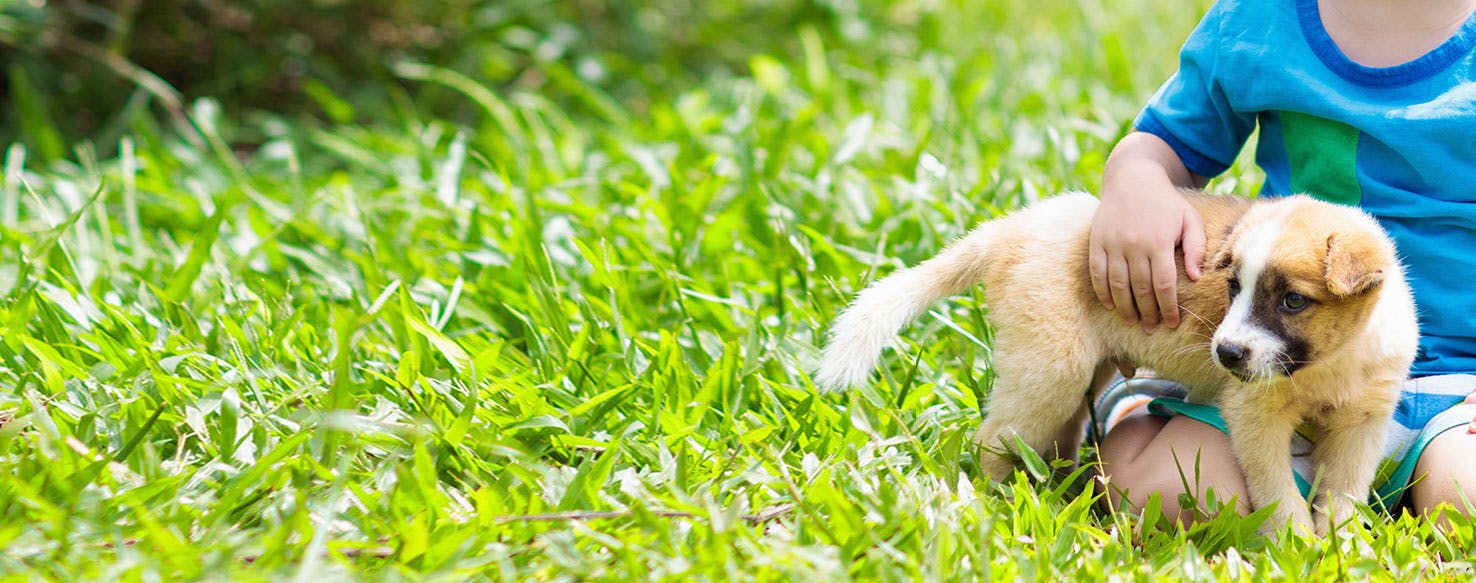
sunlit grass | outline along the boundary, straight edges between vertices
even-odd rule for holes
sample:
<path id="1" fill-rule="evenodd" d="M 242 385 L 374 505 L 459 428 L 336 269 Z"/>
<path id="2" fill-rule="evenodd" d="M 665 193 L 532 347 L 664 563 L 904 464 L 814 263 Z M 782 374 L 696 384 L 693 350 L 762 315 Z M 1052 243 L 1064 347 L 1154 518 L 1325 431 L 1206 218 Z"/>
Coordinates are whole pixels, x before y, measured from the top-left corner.
<path id="1" fill-rule="evenodd" d="M 189 131 L 137 119 L 121 143 L 79 146 L 69 161 L 44 161 L 18 143 L 4 153 L 0 216 L 0 571 L 66 580 L 369 575 L 386 578 L 595 579 L 1108 579 L 1352 580 L 1470 579 L 1476 524 L 1464 518 L 1442 533 L 1421 520 L 1376 518 L 1337 541 L 1293 537 L 1268 547 L 1251 521 L 1225 516 L 1189 529 L 1095 507 L 1083 473 L 1047 481 L 1040 461 L 1008 484 L 988 484 L 973 474 L 971 434 L 990 383 L 984 305 L 966 296 L 924 317 L 873 385 L 845 394 L 817 394 L 807 377 L 826 326 L 850 295 L 879 274 L 929 255 L 977 221 L 1062 189 L 1096 187 L 1104 154 L 1163 76 L 1200 8 L 1011 2 L 834 3 L 834 27 L 791 30 L 793 53 L 754 54 L 740 73 L 701 76 L 657 99 L 625 103 L 569 70 L 552 67 L 544 91 L 514 90 L 425 63 L 398 65 L 408 91 L 455 91 L 479 114 L 461 123 L 404 111 L 345 116 L 365 123 L 309 124 L 265 116 L 225 121 L 210 99 L 193 103 Z M 1217 186 L 1249 193 L 1254 177 Z"/>

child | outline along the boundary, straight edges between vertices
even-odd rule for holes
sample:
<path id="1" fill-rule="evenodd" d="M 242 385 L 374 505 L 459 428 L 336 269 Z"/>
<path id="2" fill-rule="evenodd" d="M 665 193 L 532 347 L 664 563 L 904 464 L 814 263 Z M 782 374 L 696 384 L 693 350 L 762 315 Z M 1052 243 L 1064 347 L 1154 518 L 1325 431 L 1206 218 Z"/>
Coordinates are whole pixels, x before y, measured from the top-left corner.
<path id="1" fill-rule="evenodd" d="M 1205 251 L 1200 218 L 1176 195 L 1175 187 L 1197 187 L 1226 170 L 1258 126 L 1257 163 L 1267 174 L 1262 197 L 1303 192 L 1332 201 L 1358 205 L 1377 217 L 1399 246 L 1420 309 L 1421 347 L 1390 433 L 1387 464 L 1375 491 L 1385 504 L 1403 503 L 1425 514 L 1445 503 L 1470 514 L 1476 501 L 1476 113 L 1476 0 L 1219 0 L 1182 47 L 1180 70 L 1159 89 L 1135 123 L 1136 131 L 1117 143 L 1106 165 L 1100 204 L 1091 235 L 1091 280 L 1100 302 L 1151 333 L 1159 326 L 1178 326 L 1175 251 L 1180 246 L 1189 278 L 1198 278 Z M 1146 398 L 1176 393 L 1171 382 L 1134 380 L 1119 383 L 1105 393 L 1098 410 L 1112 413 L 1099 451 L 1110 488 L 1139 509 L 1154 492 L 1161 495 L 1169 516 L 1179 515 L 1175 501 L 1189 483 L 1197 500 L 1213 489 L 1218 500 L 1237 498 L 1240 512 L 1248 511 L 1245 483 L 1215 416 L 1174 415 L 1174 401 L 1160 398 L 1150 407 L 1138 407 Z"/>

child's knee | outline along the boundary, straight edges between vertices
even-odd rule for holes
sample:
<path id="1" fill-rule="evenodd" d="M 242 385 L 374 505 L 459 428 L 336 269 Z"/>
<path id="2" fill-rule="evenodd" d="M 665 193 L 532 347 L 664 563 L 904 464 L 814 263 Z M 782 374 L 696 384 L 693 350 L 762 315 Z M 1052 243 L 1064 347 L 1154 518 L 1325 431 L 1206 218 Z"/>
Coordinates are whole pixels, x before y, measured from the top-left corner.
<path id="1" fill-rule="evenodd" d="M 1434 474 L 1427 474 L 1422 482 L 1416 484 L 1411 493 L 1411 501 L 1413 508 L 1418 514 L 1441 524 L 1445 523 L 1444 515 L 1451 513 L 1469 516 L 1476 515 L 1476 485 L 1466 485 L 1454 481 L 1434 479 Z"/>
<path id="2" fill-rule="evenodd" d="M 1469 463 L 1470 459 L 1476 458 L 1476 435 L 1457 430 L 1451 430 L 1444 433 L 1434 439 L 1422 454 L 1415 471 L 1416 480 L 1411 491 L 1413 508 L 1423 515 L 1432 515 L 1440 508 L 1448 506 L 1456 511 L 1469 515 L 1476 514 L 1476 468 Z"/>
<path id="3" fill-rule="evenodd" d="M 1234 498 L 1236 511 L 1242 514 L 1250 512 L 1243 479 L 1229 451 L 1227 440 L 1213 429 L 1191 420 L 1166 424 L 1160 419 L 1126 420 L 1107 435 L 1099 450 L 1103 464 L 1102 473 L 1109 486 L 1109 503 L 1140 513 L 1156 495 L 1162 513 L 1169 519 L 1188 522 L 1223 508 Z M 1218 504 L 1209 504 L 1211 494 Z"/>
<path id="4" fill-rule="evenodd" d="M 1135 514 L 1141 512 L 1151 504 L 1157 504 L 1161 514 L 1168 520 L 1188 524 L 1226 508 L 1232 498 L 1236 499 L 1235 511 L 1244 515 L 1250 510 L 1243 501 L 1244 495 L 1235 493 L 1233 485 L 1206 483 L 1202 480 L 1196 485 L 1191 478 L 1186 478 L 1173 461 L 1141 457 L 1134 462 L 1107 468 L 1110 502 L 1115 509 L 1124 509 Z M 1209 504 L 1211 495 L 1218 504 Z"/>

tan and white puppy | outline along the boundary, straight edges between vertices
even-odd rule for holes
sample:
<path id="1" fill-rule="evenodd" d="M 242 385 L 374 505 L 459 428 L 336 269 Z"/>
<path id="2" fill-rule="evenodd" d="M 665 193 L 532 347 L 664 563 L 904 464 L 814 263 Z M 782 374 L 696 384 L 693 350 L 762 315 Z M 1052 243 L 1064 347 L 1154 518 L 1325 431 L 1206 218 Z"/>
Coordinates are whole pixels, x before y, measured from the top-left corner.
<path id="1" fill-rule="evenodd" d="M 986 447 L 980 465 L 991 478 L 1004 479 L 1014 467 L 995 447 L 1011 448 L 1015 437 L 1040 454 L 1075 458 L 1083 437 L 1089 395 L 1117 371 L 1145 367 L 1191 388 L 1190 400 L 1220 404 L 1255 507 L 1278 504 L 1267 532 L 1289 522 L 1323 531 L 1351 515 L 1353 501 L 1366 499 L 1381 455 L 1386 426 L 1415 354 L 1418 336 L 1414 305 L 1392 242 L 1373 218 L 1358 210 L 1297 196 L 1260 201 L 1184 192 L 1204 220 L 1207 243 L 1205 270 L 1196 283 L 1179 274 L 1180 327 L 1146 334 L 1099 304 L 1088 277 L 1088 236 L 1097 198 L 1083 192 L 1057 196 L 981 225 L 930 260 L 886 277 L 864 290 L 834 322 L 814 380 L 827 390 L 864 382 L 894 335 L 938 300 L 983 283 L 994 335 L 992 357 L 996 380 L 976 440 Z M 1292 474 L 1290 446 L 1293 430 L 1307 422 L 1322 433 L 1311 456 L 1320 473 L 1312 511 L 1301 497 Z"/>

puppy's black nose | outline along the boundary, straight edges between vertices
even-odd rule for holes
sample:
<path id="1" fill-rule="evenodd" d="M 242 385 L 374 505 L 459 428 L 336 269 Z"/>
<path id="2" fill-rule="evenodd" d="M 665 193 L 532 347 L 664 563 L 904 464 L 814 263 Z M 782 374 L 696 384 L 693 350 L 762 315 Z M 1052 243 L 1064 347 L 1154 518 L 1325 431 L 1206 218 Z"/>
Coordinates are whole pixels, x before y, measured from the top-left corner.
<path id="1" fill-rule="evenodd" d="M 1245 346 L 1229 343 L 1223 343 L 1216 348 L 1216 353 L 1221 366 L 1227 369 L 1237 369 L 1242 367 L 1248 354 L 1248 350 Z"/>

